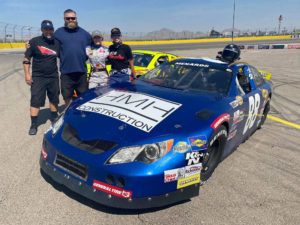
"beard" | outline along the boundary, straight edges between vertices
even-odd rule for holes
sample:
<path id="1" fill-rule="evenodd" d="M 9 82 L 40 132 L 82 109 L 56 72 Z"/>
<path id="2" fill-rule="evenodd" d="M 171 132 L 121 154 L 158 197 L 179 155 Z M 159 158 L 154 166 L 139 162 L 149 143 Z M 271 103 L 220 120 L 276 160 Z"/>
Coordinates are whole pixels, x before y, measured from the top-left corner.
<path id="1" fill-rule="evenodd" d="M 69 22 L 65 21 L 65 27 L 69 28 L 70 29 L 74 29 L 78 27 L 78 22 L 77 21 L 73 21 Z"/>

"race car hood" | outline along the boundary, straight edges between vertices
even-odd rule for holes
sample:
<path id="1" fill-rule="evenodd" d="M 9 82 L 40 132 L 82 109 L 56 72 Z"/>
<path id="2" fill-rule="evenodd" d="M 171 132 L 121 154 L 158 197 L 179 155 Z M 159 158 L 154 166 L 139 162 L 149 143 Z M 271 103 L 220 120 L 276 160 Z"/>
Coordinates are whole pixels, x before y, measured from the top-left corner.
<path id="1" fill-rule="evenodd" d="M 157 86 L 145 85 L 141 80 L 135 84 L 120 88 L 107 88 L 93 89 L 72 104 L 65 117 L 65 122 L 70 124 L 75 129 L 82 140 L 103 139 L 120 143 L 127 144 L 137 143 L 156 138 L 162 138 L 192 132 L 202 127 L 209 127 L 209 123 L 213 120 L 216 103 L 220 101 L 221 97 L 217 94 L 205 93 L 193 93 L 182 90 L 178 90 Z M 199 118 L 198 114 L 204 111 L 208 112 L 209 116 L 204 119 Z"/>

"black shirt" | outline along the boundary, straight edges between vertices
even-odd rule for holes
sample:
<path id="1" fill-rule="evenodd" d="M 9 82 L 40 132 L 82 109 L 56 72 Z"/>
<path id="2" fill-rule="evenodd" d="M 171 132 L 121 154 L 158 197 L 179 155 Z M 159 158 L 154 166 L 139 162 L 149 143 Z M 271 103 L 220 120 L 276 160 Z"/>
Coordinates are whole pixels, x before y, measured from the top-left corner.
<path id="1" fill-rule="evenodd" d="M 35 77 L 57 77 L 58 75 L 57 58 L 59 55 L 59 43 L 56 39 L 50 40 L 47 39 L 42 36 L 38 36 L 38 37 L 33 38 L 29 41 L 30 47 L 31 48 L 26 49 L 25 56 L 27 59 L 33 58 L 32 63 L 32 76 Z"/>
<path id="2" fill-rule="evenodd" d="M 125 44 L 122 44 L 118 46 L 113 45 L 109 46 L 108 64 L 111 64 L 113 70 L 117 70 L 120 71 L 120 70 L 129 68 L 129 60 L 133 59 L 133 57 L 131 49 L 129 46 Z"/>

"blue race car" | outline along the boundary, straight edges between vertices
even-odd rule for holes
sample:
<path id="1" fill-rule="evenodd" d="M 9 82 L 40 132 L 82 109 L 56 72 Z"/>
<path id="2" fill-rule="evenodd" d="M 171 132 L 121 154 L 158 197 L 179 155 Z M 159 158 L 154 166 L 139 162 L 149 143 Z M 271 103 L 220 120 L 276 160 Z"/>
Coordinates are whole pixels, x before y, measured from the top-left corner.
<path id="1" fill-rule="evenodd" d="M 200 184 L 211 176 L 219 162 L 250 136 L 254 131 L 262 126 L 269 111 L 272 92 L 271 86 L 253 66 L 243 63 L 229 65 L 220 61 L 209 59 L 181 58 L 159 66 L 132 83 L 123 83 L 90 90 L 72 102 L 68 108 L 44 136 L 40 161 L 41 171 L 58 183 L 87 198 L 104 205 L 120 208 L 147 208 L 163 206 L 194 197 L 199 194 Z"/>

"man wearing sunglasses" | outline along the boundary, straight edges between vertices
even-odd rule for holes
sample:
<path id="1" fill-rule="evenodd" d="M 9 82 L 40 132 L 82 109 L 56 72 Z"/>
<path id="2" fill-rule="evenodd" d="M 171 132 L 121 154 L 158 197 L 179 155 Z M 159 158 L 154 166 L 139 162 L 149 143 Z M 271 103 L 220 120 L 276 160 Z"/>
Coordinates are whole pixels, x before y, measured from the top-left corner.
<path id="1" fill-rule="evenodd" d="M 29 135 L 34 135 L 37 133 L 38 123 L 38 116 L 40 107 L 44 106 L 45 102 L 46 94 L 47 94 L 50 104 L 51 118 L 52 123 L 57 117 L 57 108 L 59 101 L 59 83 L 57 62 L 57 58 L 59 55 L 59 45 L 58 41 L 54 39 L 54 28 L 52 22 L 48 20 L 44 20 L 41 24 L 42 35 L 31 39 L 25 53 L 23 64 L 25 76 L 25 81 L 31 88 L 30 112 L 31 118 L 31 125 L 29 131 Z M 32 61 L 32 73 L 30 73 L 30 67 Z"/>
<path id="2" fill-rule="evenodd" d="M 86 47 L 91 44 L 91 35 L 85 30 L 78 26 L 77 16 L 75 11 L 71 9 L 64 10 L 64 27 L 58 28 L 54 34 L 55 38 L 59 41 L 60 45 L 60 59 L 61 81 L 61 92 L 66 105 L 70 104 L 74 91 L 74 90 L 80 95 L 88 89 L 87 77 L 86 72 L 86 62 L 87 58 L 86 51 Z"/>

